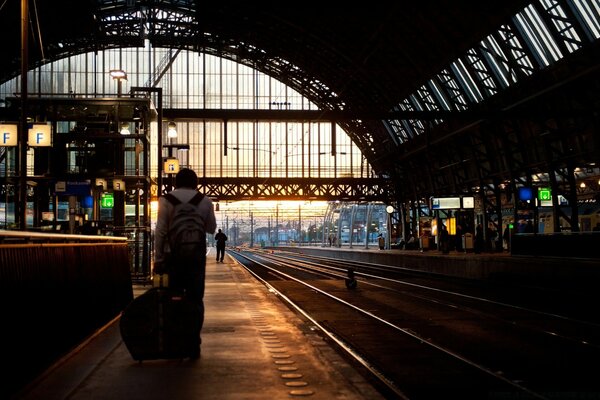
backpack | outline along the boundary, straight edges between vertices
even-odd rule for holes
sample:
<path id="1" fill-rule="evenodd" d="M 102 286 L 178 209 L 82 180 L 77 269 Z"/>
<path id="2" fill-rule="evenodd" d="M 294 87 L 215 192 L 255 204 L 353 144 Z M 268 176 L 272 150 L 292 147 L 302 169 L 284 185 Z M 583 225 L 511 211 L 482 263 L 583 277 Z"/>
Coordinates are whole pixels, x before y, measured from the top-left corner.
<path id="1" fill-rule="evenodd" d="M 179 260 L 185 260 L 197 254 L 199 248 L 204 249 L 206 245 L 206 240 L 205 225 L 203 217 L 198 211 L 197 207 L 204 197 L 203 193 L 197 193 L 188 203 L 183 203 L 173 195 L 169 193 L 164 196 L 174 207 L 167 237 L 172 257 Z"/>

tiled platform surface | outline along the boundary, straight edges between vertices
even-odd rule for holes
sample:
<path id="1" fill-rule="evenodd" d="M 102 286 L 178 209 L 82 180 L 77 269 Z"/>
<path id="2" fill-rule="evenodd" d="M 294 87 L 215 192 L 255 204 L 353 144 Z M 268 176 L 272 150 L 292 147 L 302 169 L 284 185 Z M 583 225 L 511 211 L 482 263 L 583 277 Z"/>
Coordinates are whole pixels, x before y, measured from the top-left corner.
<path id="1" fill-rule="evenodd" d="M 357 372 L 311 329 L 310 324 L 295 314 L 246 271 L 227 256 L 225 263 L 216 263 L 213 258 L 215 249 L 210 249 L 207 265 L 207 279 L 205 299 L 205 321 L 202 333 L 202 354 L 200 360 L 162 360 L 137 362 L 132 359 L 119 334 L 119 323 L 117 319 L 50 369 L 17 398 L 22 399 L 50 400 L 55 399 L 126 399 L 131 400 L 170 399 L 278 399 L 299 398 L 322 399 L 378 399 L 382 398 Z M 136 295 L 147 289 L 135 287 Z"/>

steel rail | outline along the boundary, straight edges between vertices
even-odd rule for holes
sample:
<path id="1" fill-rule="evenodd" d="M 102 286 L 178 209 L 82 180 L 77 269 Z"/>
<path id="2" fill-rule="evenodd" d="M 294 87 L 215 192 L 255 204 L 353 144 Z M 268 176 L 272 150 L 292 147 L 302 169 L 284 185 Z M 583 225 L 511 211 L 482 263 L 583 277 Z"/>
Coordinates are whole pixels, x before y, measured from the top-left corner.
<path id="1" fill-rule="evenodd" d="M 295 309 L 317 327 L 321 331 L 333 341 L 348 354 L 369 371 L 374 376 L 390 390 L 401 399 L 406 400 L 411 399 L 405 394 L 391 381 L 380 371 L 345 342 L 334 333 L 321 324 L 291 299 L 281 292 L 268 282 L 262 278 L 248 267 L 236 259 L 236 262 L 244 268 L 267 287 L 270 291 L 274 293 Z M 229 250 L 238 256 L 248 260 L 276 273 L 284 276 L 292 280 L 303 283 L 289 275 L 276 270 L 246 256 L 237 251 Z"/>
<path id="2" fill-rule="evenodd" d="M 495 372 L 484 366 L 461 355 L 413 332 L 398 326 L 370 312 L 352 304 L 325 291 L 315 286 L 305 282 L 290 275 L 275 269 L 257 261 L 238 252 L 236 254 L 274 273 L 305 286 L 306 287 L 331 299 L 372 318 L 410 337 L 460 361 L 513 387 L 538 399 L 546 399 L 548 398 Z M 315 320 L 308 316 L 306 312 L 289 300 L 291 304 L 313 322 Z M 281 294 L 267 282 L 257 277 L 276 292 Z M 288 297 L 282 294 L 281 295 L 288 301 Z M 246 266 L 243 267 L 249 270 Z"/>

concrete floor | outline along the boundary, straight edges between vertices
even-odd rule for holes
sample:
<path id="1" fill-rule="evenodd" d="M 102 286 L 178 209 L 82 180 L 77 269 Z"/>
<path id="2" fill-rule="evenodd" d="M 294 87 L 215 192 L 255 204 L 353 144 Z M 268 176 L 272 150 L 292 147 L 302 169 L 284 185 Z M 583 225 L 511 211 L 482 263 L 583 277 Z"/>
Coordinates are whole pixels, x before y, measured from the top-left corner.
<path id="1" fill-rule="evenodd" d="M 213 257 L 215 249 L 211 248 L 208 258 L 205 303 L 206 311 L 202 337 L 202 354 L 200 360 L 162 360 L 137 362 L 132 359 L 120 337 L 118 318 L 50 369 L 17 398 L 22 399 L 111 399 L 145 400 L 158 399 L 283 399 L 301 397 L 316 399 L 379 399 L 383 397 L 313 331 L 308 323 L 292 312 L 262 285 L 258 283 L 244 270 L 227 256 L 225 263 L 216 263 Z M 142 293 L 147 288 L 135 287 L 134 293 Z"/>

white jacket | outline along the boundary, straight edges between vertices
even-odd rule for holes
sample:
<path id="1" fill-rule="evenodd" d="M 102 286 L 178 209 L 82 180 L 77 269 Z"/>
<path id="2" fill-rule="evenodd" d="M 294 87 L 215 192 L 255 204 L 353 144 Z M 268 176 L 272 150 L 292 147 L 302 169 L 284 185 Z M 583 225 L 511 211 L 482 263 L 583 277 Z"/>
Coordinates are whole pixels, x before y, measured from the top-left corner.
<path id="1" fill-rule="evenodd" d="M 169 224 L 174 206 L 164 197 L 159 197 L 157 222 L 155 230 L 154 245 L 155 256 L 154 254 L 155 263 L 160 263 L 164 261 L 164 253 L 168 242 L 167 237 L 169 229 Z M 216 219 L 213 204 L 210 198 L 205 196 L 198 205 L 198 209 L 204 220 L 206 234 L 214 234 L 216 229 Z M 189 188 L 179 188 L 169 192 L 179 200 L 184 203 L 188 202 L 199 191 Z"/>

